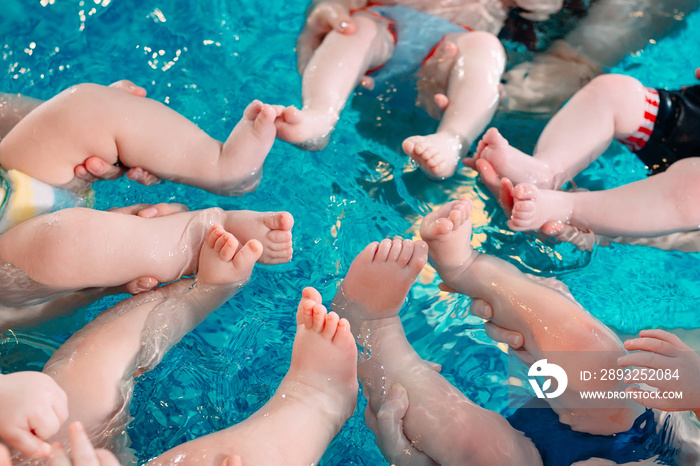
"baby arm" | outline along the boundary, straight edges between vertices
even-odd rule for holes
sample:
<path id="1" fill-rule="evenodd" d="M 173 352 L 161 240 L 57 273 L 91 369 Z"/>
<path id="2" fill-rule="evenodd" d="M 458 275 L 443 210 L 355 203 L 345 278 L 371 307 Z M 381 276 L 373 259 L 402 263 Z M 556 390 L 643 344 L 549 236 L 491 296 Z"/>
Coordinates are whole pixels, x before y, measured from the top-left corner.
<path id="1" fill-rule="evenodd" d="M 10 446 L 33 458 L 48 456 L 51 450 L 50 446 L 45 440 L 56 434 L 68 417 L 68 404 L 66 394 L 56 383 L 53 379 L 43 373 L 27 371 L 0 375 L 0 437 Z"/>
<path id="2" fill-rule="evenodd" d="M 634 398 L 638 402 L 646 407 L 660 409 L 666 411 L 674 411 L 693 410 L 700 418 L 700 356 L 684 343 L 675 335 L 663 330 L 641 330 L 639 338 L 627 340 L 624 344 L 626 350 L 637 352 L 624 355 L 618 359 L 618 364 L 624 368 L 634 366 L 645 370 L 660 371 L 664 373 L 664 377 L 657 377 L 643 381 L 648 385 L 657 389 L 660 393 L 667 392 L 682 392 L 682 399 L 646 398 Z M 631 386 L 625 391 L 642 395 L 645 390 Z M 635 382 L 630 380 L 626 383 Z"/>

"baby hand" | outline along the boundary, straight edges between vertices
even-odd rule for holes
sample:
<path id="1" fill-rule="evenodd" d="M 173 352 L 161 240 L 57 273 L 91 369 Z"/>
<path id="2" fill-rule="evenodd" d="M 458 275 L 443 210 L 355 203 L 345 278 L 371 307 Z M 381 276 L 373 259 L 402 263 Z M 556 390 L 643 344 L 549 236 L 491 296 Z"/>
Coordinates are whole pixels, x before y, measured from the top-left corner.
<path id="1" fill-rule="evenodd" d="M 308 16 L 303 28 L 297 40 L 297 44 L 298 72 L 302 74 L 311 57 L 328 33 L 333 30 L 345 34 L 354 34 L 357 27 L 348 10 L 344 5 L 335 2 L 325 1 L 317 4 Z"/>
<path id="2" fill-rule="evenodd" d="M 66 394 L 50 376 L 39 372 L 25 371 L 0 376 L 0 436 L 8 445 L 33 458 L 48 456 L 51 450 L 50 445 L 44 441 L 55 435 L 68 417 L 68 407 Z"/>
<path id="3" fill-rule="evenodd" d="M 700 409 L 700 356 L 683 343 L 676 335 L 662 330 L 654 329 L 641 331 L 639 338 L 627 340 L 624 344 L 625 349 L 629 351 L 639 351 L 618 358 L 618 363 L 620 367 L 634 366 L 644 370 L 649 369 L 655 372 L 653 379 L 646 377 L 644 383 L 658 389 L 660 393 L 667 392 L 682 392 L 682 399 L 662 398 L 639 398 L 634 400 L 647 407 L 670 411 L 696 410 Z M 646 391 L 635 387 L 628 387 L 626 391 L 631 393 Z M 625 383 L 635 383 L 633 379 Z"/>

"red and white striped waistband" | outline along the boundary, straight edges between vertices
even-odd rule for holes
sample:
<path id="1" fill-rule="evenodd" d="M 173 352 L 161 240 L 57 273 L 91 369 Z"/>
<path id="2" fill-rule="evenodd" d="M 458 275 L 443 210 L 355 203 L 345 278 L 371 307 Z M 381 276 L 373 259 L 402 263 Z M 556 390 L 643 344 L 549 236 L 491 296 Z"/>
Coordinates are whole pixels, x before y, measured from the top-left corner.
<path id="1" fill-rule="evenodd" d="M 644 115 L 644 121 L 636 131 L 623 139 L 619 139 L 620 142 L 628 147 L 631 151 L 636 152 L 642 149 L 648 141 L 653 130 L 657 117 L 659 105 L 659 95 L 657 90 L 652 88 L 646 88 L 645 99 L 646 99 Z"/>

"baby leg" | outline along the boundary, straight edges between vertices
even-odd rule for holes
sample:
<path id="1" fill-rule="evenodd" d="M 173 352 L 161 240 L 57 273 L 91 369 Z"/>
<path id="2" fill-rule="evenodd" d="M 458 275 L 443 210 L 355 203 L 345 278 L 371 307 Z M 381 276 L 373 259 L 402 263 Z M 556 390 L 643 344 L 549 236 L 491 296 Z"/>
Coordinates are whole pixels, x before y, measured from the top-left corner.
<path id="1" fill-rule="evenodd" d="M 348 35 L 333 31 L 328 33 L 304 70 L 302 81 L 302 98 L 303 106 L 301 110 L 291 107 L 282 112 L 282 118 L 277 120 L 277 136 L 281 139 L 294 144 L 305 150 L 322 150 L 327 144 L 331 133 L 348 98 L 367 71 L 386 62 L 393 52 L 394 48 L 393 38 L 387 29 L 387 21 L 362 12 L 353 15 L 357 28 L 354 34 Z"/>
<path id="2" fill-rule="evenodd" d="M 425 217 L 421 225 L 421 235 L 429 244 L 432 263 L 447 286 L 459 292 L 488 302 L 493 310 L 493 323 L 501 327 L 521 332 L 524 340 L 523 348 L 537 360 L 545 358 L 561 366 L 569 374 L 578 374 L 579 370 L 607 367 L 614 367 L 618 357 L 624 353 L 621 343 L 615 334 L 564 294 L 529 278 L 512 265 L 495 257 L 478 253 L 468 246 L 471 236 L 471 202 L 465 198 L 447 204 Z M 613 381 L 581 386 L 571 375 L 567 393 L 549 403 L 560 416 L 561 421 L 571 425 L 572 429 L 588 433 L 609 434 L 628 430 L 641 411 L 633 403 L 615 399 L 615 405 L 605 406 L 594 404 L 583 409 L 578 390 L 624 390 L 624 384 Z"/>
<path id="3" fill-rule="evenodd" d="M 44 101 L 24 95 L 14 94 L 9 94 L 0 92 L 0 139 L 5 137 L 17 124 L 24 117 L 44 102 Z M 143 97 L 147 94 L 145 89 L 136 85 L 132 82 L 127 80 L 121 80 L 111 84 L 109 86 L 137 96 Z"/>
<path id="4" fill-rule="evenodd" d="M 470 146 L 491 120 L 498 106 L 500 77 L 505 67 L 505 52 L 497 37 L 485 32 L 472 32 L 461 34 L 450 34 L 444 39 L 455 44 L 458 49 L 453 65 L 450 69 L 446 92 L 447 104 L 443 111 L 442 117 L 436 133 L 428 136 L 413 136 L 406 139 L 403 144 L 404 151 L 415 160 L 428 175 L 438 178 L 445 178 L 453 175 L 461 157 L 467 152 Z"/>
<path id="5" fill-rule="evenodd" d="M 637 79 L 627 76 L 610 74 L 597 77 L 573 96 L 570 100 L 548 123 L 539 139 L 532 158 L 512 146 L 494 129 L 489 130 L 479 144 L 476 157 L 488 160 L 500 176 L 510 178 L 514 183 L 529 182 L 540 188 L 557 189 L 584 169 L 606 150 L 614 138 L 623 139 L 635 133 L 645 121 L 646 89 Z"/>
<path id="6" fill-rule="evenodd" d="M 280 263 L 291 259 L 291 228 L 293 220 L 288 212 L 262 213 L 246 211 L 226 212 L 216 208 L 192 212 L 180 212 L 158 218 L 143 218 L 138 216 L 74 208 L 35 218 L 16 226 L 0 236 L 0 257 L 22 270 L 32 279 L 41 284 L 67 289 L 118 286 L 140 277 L 153 277 L 163 284 L 197 272 L 198 255 L 205 235 L 212 224 L 223 224 L 226 229 L 239 235 L 242 242 L 257 239 L 269 250 L 261 260 L 265 263 Z"/>
<path id="7" fill-rule="evenodd" d="M 93 155 L 109 163 L 119 162 L 129 167 L 140 167 L 161 178 L 197 186 L 214 192 L 235 194 L 251 190 L 258 184 L 261 166 L 275 139 L 274 120 L 278 114 L 274 108 L 254 101 L 245 111 L 242 119 L 224 144 L 213 139 L 184 117 L 156 101 L 127 93 L 120 89 L 90 84 L 81 84 L 68 89 L 41 105 L 22 120 L 0 144 L 0 164 L 7 169 L 15 168 L 51 185 L 60 186 L 69 185 L 74 177 L 74 168 Z"/>
<path id="8" fill-rule="evenodd" d="M 152 460 L 151 465 L 164 465 L 182 461 L 193 464 L 219 466 L 226 457 L 239 455 L 245 464 L 257 465 L 288 464 L 317 464 L 331 440 L 354 411 L 357 397 L 356 349 L 348 322 L 333 312 L 328 313 L 322 304 L 320 294 L 312 288 L 306 288 L 297 310 L 297 327 L 290 368 L 272 398 L 259 410 L 246 420 L 229 428 L 183 444 Z"/>
<path id="9" fill-rule="evenodd" d="M 540 228 L 544 222 L 557 221 L 569 223 L 580 229 L 587 229 L 603 235 L 614 236 L 620 235 L 629 236 L 650 237 L 696 229 L 700 223 L 700 208 L 697 202 L 698 197 L 693 193 L 698 190 L 700 175 L 700 158 L 694 157 L 677 161 L 664 172 L 614 189 L 591 192 L 564 192 L 541 190 L 529 184 L 517 185 L 513 191 L 514 204 L 509 225 L 513 230 L 531 230 Z"/>
<path id="10" fill-rule="evenodd" d="M 358 373 L 368 396 L 370 406 L 377 412 L 387 399 L 392 386 L 398 384 L 405 388 L 410 405 L 403 419 L 403 432 L 412 445 L 440 464 L 507 464 L 530 465 L 540 464 L 539 455 L 529 441 L 520 433 L 511 428 L 505 419 L 472 403 L 462 393 L 431 367 L 415 352 L 406 338 L 398 313 L 412 285 L 426 262 L 427 252 L 424 242 L 387 240 L 367 246 L 353 262 L 333 302 L 334 309 L 350 320 L 357 343 L 363 348 L 358 365 Z M 480 440 L 485 431 L 500 441 L 486 445 Z"/>
<path id="11" fill-rule="evenodd" d="M 134 375 L 152 369 L 172 346 L 238 291 L 248 280 L 262 249 L 260 243 L 254 240 L 248 242 L 237 251 L 238 241 L 218 224 L 209 230 L 200 255 L 200 268 L 195 278 L 183 280 L 127 300 L 104 312 L 65 342 L 46 364 L 44 372 L 53 377 L 67 394 L 71 421 L 81 421 L 97 447 L 112 447 L 116 444 L 128 421 L 128 408 Z M 57 437 L 65 443 L 67 422 Z"/>

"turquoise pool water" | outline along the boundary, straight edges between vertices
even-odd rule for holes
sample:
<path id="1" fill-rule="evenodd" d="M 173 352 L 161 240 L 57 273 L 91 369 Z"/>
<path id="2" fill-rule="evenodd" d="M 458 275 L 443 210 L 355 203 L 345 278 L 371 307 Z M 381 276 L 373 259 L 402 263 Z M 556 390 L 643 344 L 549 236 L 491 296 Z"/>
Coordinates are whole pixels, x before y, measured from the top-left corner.
<path id="1" fill-rule="evenodd" d="M 124 179 L 95 184 L 99 209 L 141 202 L 183 202 L 193 209 L 216 206 L 227 209 L 288 210 L 296 217 L 293 262 L 281 266 L 258 267 L 248 287 L 173 348 L 158 368 L 140 378 L 131 408 L 134 419 L 129 428 L 135 451 L 142 461 L 180 443 L 244 420 L 267 400 L 286 371 L 294 332 L 294 310 L 302 287 L 313 284 L 329 302 L 352 259 L 368 242 L 390 235 L 414 236 L 419 219 L 435 206 L 464 193 L 475 200 L 475 242 L 484 251 L 512 261 L 526 271 L 560 277 L 588 310 L 621 332 L 634 333 L 646 327 L 700 328 L 700 255 L 621 245 L 581 253 L 568 245 L 545 244 L 528 235 L 510 232 L 495 201 L 467 169 L 448 182 L 431 182 L 414 169 L 399 148 L 404 136 L 431 131 L 437 124 L 422 113 L 392 113 L 389 125 L 386 109 L 370 99 L 357 98 L 345 109 L 328 149 L 314 155 L 277 141 L 268 158 L 259 191 L 239 199 L 215 196 L 196 189 L 169 183 L 147 188 Z M 77 82 L 109 83 L 125 77 L 147 88 L 149 95 L 188 117 L 213 136 L 223 140 L 253 97 L 271 103 L 298 104 L 300 85 L 293 48 L 307 2 L 303 0 L 243 1 L 82 0 L 7 0 L 0 27 L 3 40 L 1 90 L 46 98 Z M 428 267 L 413 290 L 402 314 L 409 340 L 424 358 L 443 364 L 443 374 L 479 405 L 506 414 L 506 354 L 485 335 L 481 320 L 464 314 L 469 300 L 439 292 L 434 274 Z M 700 64 L 700 14 L 690 15 L 686 28 L 627 59 L 613 70 L 638 76 L 651 86 L 678 86 L 692 82 L 693 69 Z M 1 369 L 40 368 L 50 352 L 84 322 L 119 299 L 112 296 L 77 316 L 2 337 Z M 364 401 L 328 449 L 322 464 L 375 465 L 383 463 L 370 431 L 363 426 Z M 616 186 L 645 176 L 643 165 L 616 145 L 576 180 L 590 190 Z M 499 117 L 494 123 L 521 147 L 529 147 L 544 123 L 513 115 Z"/>

